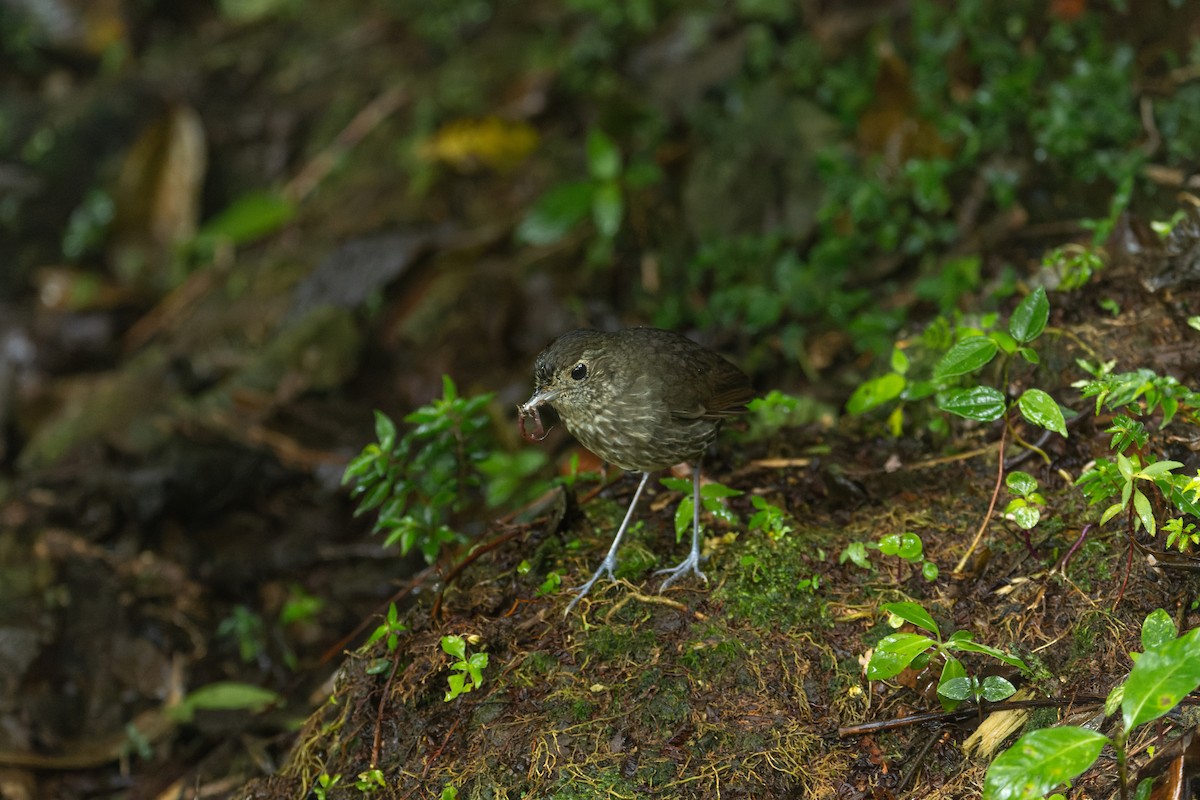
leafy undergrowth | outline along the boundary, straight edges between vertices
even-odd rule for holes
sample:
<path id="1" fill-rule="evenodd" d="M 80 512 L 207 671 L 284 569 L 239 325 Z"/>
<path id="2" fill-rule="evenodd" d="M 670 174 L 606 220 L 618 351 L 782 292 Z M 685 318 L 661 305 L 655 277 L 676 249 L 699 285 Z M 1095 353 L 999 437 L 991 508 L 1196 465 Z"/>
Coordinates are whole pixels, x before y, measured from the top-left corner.
<path id="1" fill-rule="evenodd" d="M 979 717 L 971 713 L 933 727 L 862 728 L 841 736 L 838 729 L 939 710 L 937 660 L 883 682 L 864 678 L 866 656 L 892 629 L 882 605 L 913 600 L 928 609 L 943 630 L 968 630 L 980 644 L 1011 653 L 1030 667 L 1025 676 L 978 653 L 960 654 L 970 673 L 1004 675 L 1027 698 L 1069 701 L 1104 695 L 1128 675 L 1144 617 L 1156 607 L 1183 613 L 1193 590 L 1186 572 L 1150 569 L 1136 558 L 1126 577 L 1124 530 L 1113 524 L 1076 540 L 1095 514 L 1074 482 L 1092 459 L 1109 451 L 1108 419 L 1083 416 L 1066 437 L 1043 444 L 1049 463 L 1030 458 L 1020 467 L 1038 481 L 1043 511 L 1028 540 L 1016 519 L 994 519 L 982 546 L 961 573 L 953 569 L 987 510 L 995 477 L 994 432 L 985 427 L 955 441 L 951 457 L 915 440 L 873 440 L 812 429 L 786 429 L 769 442 L 724 449 L 721 456 L 734 468 L 714 476 L 746 493 L 727 501 L 733 516 L 744 522 L 771 505 L 788 524 L 728 525 L 708 517 L 709 586 L 686 582 L 661 595 L 652 570 L 678 555 L 670 533 L 678 493 L 662 489 L 647 502 L 624 550 L 619 583 L 599 585 L 571 614 L 562 613 L 574 593 L 546 582 L 556 572 L 566 588 L 593 569 L 633 488 L 632 479 L 621 480 L 582 506 L 583 515 L 490 532 L 499 545 L 478 557 L 446 591 L 436 612 L 433 592 L 417 594 L 392 653 L 382 640 L 353 654 L 343 668 L 332 699 L 309 719 L 283 772 L 246 788 L 243 797 L 298 797 L 309 787 L 343 776 L 329 797 L 357 797 L 373 768 L 386 778 L 369 791 L 379 797 L 545 798 L 636 797 L 858 797 L 920 785 L 931 798 L 975 796 L 1005 737 L 959 749 Z M 1155 340 L 1164 353 L 1191 335 L 1184 324 L 1090 332 L 1092 343 L 1128 358 Z M 488 653 L 479 688 L 445 701 L 454 661 L 438 644 L 445 635 L 462 636 L 470 653 Z M 1076 791 L 1109 797 L 1118 780 L 1110 758 L 1103 758 L 1076 782 Z M 905 558 L 877 542 L 914 532 L 924 548 L 919 558 Z M 1055 362 L 1076 351 L 1077 338 L 1059 335 L 1043 345 L 1043 357 Z M 1056 722 L 1054 707 L 1021 709 L 1017 722 Z M 813 450 L 819 435 L 821 455 L 779 459 L 772 453 Z M 1142 753 L 1154 733 L 1138 731 L 1128 747 Z M 857 544 L 867 555 L 863 566 L 840 555 Z"/>

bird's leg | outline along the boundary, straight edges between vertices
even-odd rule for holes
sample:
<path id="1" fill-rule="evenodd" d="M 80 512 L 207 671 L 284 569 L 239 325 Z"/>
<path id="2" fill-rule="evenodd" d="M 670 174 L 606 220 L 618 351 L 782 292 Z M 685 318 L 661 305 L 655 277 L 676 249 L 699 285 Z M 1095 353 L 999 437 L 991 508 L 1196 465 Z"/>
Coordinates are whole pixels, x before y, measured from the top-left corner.
<path id="1" fill-rule="evenodd" d="M 689 570 L 706 582 L 707 578 L 699 568 L 700 556 L 700 532 L 699 515 L 701 503 L 700 488 L 700 463 L 699 458 L 693 468 L 693 488 L 694 512 L 692 546 L 689 556 L 676 567 L 657 571 L 656 574 L 669 574 L 660 588 L 660 593 L 676 580 L 686 574 Z"/>
<path id="2" fill-rule="evenodd" d="M 641 494 L 650 476 L 651 472 L 644 472 L 625 516 L 612 542 L 604 561 L 587 582 L 572 590 L 578 592 L 577 596 L 571 601 L 566 610 L 566 614 L 587 594 L 602 574 L 607 574 L 611 580 L 615 580 L 613 570 L 617 562 L 616 556 L 620 542 L 630 522 Z"/>

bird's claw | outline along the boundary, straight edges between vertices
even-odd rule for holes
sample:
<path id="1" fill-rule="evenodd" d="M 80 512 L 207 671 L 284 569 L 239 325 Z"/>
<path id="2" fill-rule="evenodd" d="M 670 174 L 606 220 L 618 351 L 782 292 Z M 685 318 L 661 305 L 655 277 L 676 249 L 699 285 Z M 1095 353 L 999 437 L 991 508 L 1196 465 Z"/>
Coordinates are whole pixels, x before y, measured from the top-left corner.
<path id="1" fill-rule="evenodd" d="M 699 556 L 694 553 L 676 567 L 659 570 L 655 572 L 656 575 L 667 574 L 668 576 L 663 582 L 659 590 L 660 593 L 668 588 L 673 582 L 682 577 L 690 571 L 700 578 L 706 583 L 708 582 L 707 576 L 699 569 Z"/>
<path id="2" fill-rule="evenodd" d="M 569 613 L 580 600 L 589 593 L 594 584 L 599 580 L 601 576 L 606 574 L 611 582 L 617 582 L 611 566 L 606 560 L 595 572 L 590 579 L 581 585 L 569 590 L 577 593 L 568 605 L 564 613 Z"/>

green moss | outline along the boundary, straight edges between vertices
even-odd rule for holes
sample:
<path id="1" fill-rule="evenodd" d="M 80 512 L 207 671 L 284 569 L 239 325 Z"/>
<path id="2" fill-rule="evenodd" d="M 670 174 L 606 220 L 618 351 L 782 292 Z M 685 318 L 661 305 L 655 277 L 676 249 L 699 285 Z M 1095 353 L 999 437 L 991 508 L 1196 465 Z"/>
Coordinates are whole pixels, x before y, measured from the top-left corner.
<path id="1" fill-rule="evenodd" d="M 824 598 L 819 594 L 801 590 L 796 586 L 801 579 L 812 575 L 813 571 L 806 557 L 817 550 L 800 537 L 793 535 L 775 542 L 754 536 L 744 536 L 735 545 L 737 564 L 728 568 L 726 581 L 719 593 L 719 599 L 726 604 L 730 616 L 744 618 L 756 626 L 785 628 L 808 627 L 826 627 Z"/>

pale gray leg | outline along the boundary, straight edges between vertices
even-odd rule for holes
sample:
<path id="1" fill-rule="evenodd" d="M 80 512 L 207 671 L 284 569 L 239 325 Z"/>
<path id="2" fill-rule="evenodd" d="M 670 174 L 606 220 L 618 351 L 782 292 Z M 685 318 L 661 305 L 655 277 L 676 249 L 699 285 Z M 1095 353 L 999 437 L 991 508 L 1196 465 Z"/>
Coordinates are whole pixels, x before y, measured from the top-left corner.
<path id="1" fill-rule="evenodd" d="M 693 469 L 693 488 L 694 512 L 692 546 L 689 556 L 684 561 L 674 568 L 660 570 L 655 574 L 669 574 L 660 588 L 660 593 L 676 580 L 690 571 L 707 583 L 707 578 L 699 568 L 700 556 L 700 532 L 699 513 L 701 505 L 700 486 L 700 463 L 698 459 Z"/>
<path id="2" fill-rule="evenodd" d="M 587 594 L 602 574 L 607 574 L 611 580 L 615 580 L 613 570 L 617 562 L 616 554 L 621 540 L 630 522 L 641 494 L 650 476 L 651 472 L 645 472 L 637 488 L 624 518 L 603 562 L 590 579 L 584 584 L 574 589 L 578 594 L 567 607 L 566 612 L 570 612 L 573 607 Z"/>

